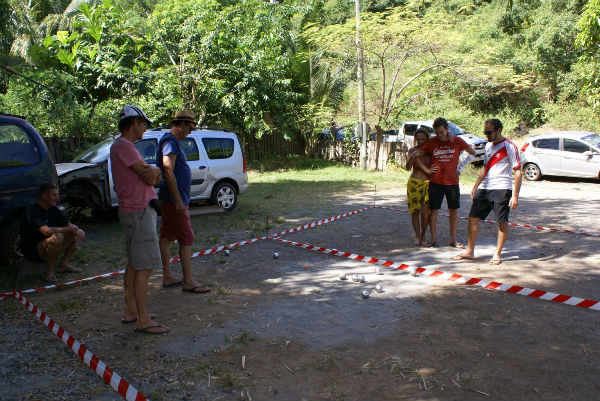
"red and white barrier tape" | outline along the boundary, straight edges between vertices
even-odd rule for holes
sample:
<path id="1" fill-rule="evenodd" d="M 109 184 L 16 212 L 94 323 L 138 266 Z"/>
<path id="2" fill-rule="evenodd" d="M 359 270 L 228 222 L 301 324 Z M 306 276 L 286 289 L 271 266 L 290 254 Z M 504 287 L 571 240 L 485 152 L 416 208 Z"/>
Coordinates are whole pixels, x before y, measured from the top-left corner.
<path id="1" fill-rule="evenodd" d="M 312 228 L 318 226 L 332 222 L 348 216 L 353 215 L 372 208 L 374 206 L 370 206 L 361 209 L 324 219 L 308 224 L 283 231 L 274 235 L 279 236 L 284 234 Z M 109 277 L 124 274 L 124 270 L 123 270 L 113 272 L 68 282 L 51 285 L 20 291 L 23 293 L 31 293 L 38 292 L 49 289 L 67 286 L 105 277 Z M 269 237 L 263 236 L 239 242 L 212 248 L 206 250 L 193 253 L 192 258 L 205 255 L 213 254 L 224 250 L 253 243 L 267 238 Z M 8 292 L 6 293 L 0 293 L 0 301 L 13 296 L 13 292 Z M 170 259 L 171 263 L 177 262 L 181 259 L 178 257 L 174 257 Z"/>
<path id="2" fill-rule="evenodd" d="M 36 288 L 20 291 L 20 293 L 31 293 L 43 291 L 49 289 L 58 288 L 78 284 L 89 281 L 101 278 L 110 277 L 119 275 L 124 274 L 125 270 L 119 270 L 121 271 L 116 271 L 81 279 L 79 279 L 63 283 L 59 283 L 51 285 Z M 12 297 L 16 291 L 9 292 L 0 294 L 0 300 Z"/>
<path id="3" fill-rule="evenodd" d="M 280 238 L 274 238 L 275 240 L 289 245 L 337 256 L 345 258 L 402 270 L 410 270 L 414 269 L 417 273 L 434 277 L 438 277 L 459 283 L 478 286 L 483 288 L 511 293 L 580 307 L 596 310 L 600 310 L 600 305 L 598 301 L 574 297 L 567 295 L 560 294 L 513 285 L 464 276 L 426 268 L 414 266 L 352 253 L 305 244 L 292 241 L 284 240 Z"/>
<path id="4" fill-rule="evenodd" d="M 282 235 L 312 228 L 332 222 L 340 219 L 346 217 L 357 214 L 364 211 L 369 210 L 375 206 L 368 206 L 351 212 L 349 212 L 328 218 L 324 219 L 308 224 L 279 232 L 279 233 L 273 235 L 273 237 L 278 237 Z"/>
<path id="5" fill-rule="evenodd" d="M 34 315 L 65 344 L 89 367 L 124 398 L 129 401 L 145 401 L 147 398 L 104 363 L 100 360 L 82 344 L 71 336 L 68 332 L 63 329 L 38 308 L 23 297 L 21 293 L 15 291 L 12 295 Z"/>
<path id="6" fill-rule="evenodd" d="M 555 232 L 559 232 L 573 234 L 589 236 L 600 237 L 600 233 L 594 233 L 578 231 L 563 229 L 550 228 L 541 226 L 534 226 L 526 224 L 521 224 L 509 222 L 510 227 L 511 226 L 529 228 L 534 228 L 540 230 Z M 375 206 L 373 207 L 384 209 L 398 211 L 409 212 L 408 210 L 404 209 L 390 207 L 380 206 Z M 496 224 L 496 221 L 487 219 L 483 222 Z M 459 217 L 460 219 L 464 219 L 468 220 L 470 217 Z M 439 214 L 442 216 L 450 216 L 447 214 Z"/>
<path id="7" fill-rule="evenodd" d="M 262 236 L 264 237 L 259 237 L 239 242 L 212 248 L 206 250 L 193 253 L 191 257 L 194 258 L 200 256 L 212 254 L 219 252 L 223 250 L 245 245 L 257 242 L 269 238 L 266 236 Z M 178 257 L 173 257 L 170 262 L 177 262 L 181 259 Z"/>
<path id="8" fill-rule="evenodd" d="M 22 293 L 33 293 L 55 288 L 63 287 L 75 284 L 79 284 L 85 282 L 101 278 L 110 277 L 124 274 L 125 270 L 121 270 L 90 277 L 46 286 L 20 291 Z M 268 237 L 259 237 L 248 240 L 217 247 L 192 254 L 193 257 L 215 253 L 227 248 L 231 248 L 248 244 L 253 243 L 257 241 L 266 239 Z M 0 293 L 0 301 L 12 297 L 15 291 L 10 291 L 12 292 Z M 179 257 L 173 257 L 170 262 L 175 262 L 179 261 Z"/>

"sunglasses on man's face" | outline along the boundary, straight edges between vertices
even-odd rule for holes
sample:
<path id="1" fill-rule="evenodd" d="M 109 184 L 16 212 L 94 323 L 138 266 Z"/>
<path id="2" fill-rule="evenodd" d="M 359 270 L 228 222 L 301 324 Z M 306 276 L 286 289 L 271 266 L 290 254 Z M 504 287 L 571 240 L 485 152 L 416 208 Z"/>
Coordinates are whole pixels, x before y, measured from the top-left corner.
<path id="1" fill-rule="evenodd" d="M 490 135 L 496 132 L 496 130 L 485 130 L 483 133 L 486 135 Z"/>

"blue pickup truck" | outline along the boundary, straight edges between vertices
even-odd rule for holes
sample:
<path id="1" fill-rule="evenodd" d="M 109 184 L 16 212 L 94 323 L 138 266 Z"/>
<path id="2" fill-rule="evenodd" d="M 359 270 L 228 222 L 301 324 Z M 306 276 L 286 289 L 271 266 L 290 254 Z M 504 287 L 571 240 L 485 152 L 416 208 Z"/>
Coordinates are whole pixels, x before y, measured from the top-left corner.
<path id="1" fill-rule="evenodd" d="M 34 127 L 21 117 L 0 113 L 0 264 L 7 266 L 23 257 L 19 248 L 19 222 L 24 209 L 30 204 L 37 200 L 40 184 L 49 183 L 57 184 L 57 171 L 53 160 L 43 139 Z"/>

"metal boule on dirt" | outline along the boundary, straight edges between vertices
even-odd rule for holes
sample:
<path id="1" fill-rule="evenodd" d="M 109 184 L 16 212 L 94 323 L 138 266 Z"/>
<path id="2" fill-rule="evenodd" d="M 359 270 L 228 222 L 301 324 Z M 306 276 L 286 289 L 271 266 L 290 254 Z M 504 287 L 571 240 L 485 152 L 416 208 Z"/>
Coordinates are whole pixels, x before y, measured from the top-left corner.
<path id="1" fill-rule="evenodd" d="M 375 270 L 375 273 L 378 275 L 382 275 L 384 274 L 383 269 L 381 266 L 377 266 Z"/>
<path id="2" fill-rule="evenodd" d="M 342 273 L 339 275 L 339 279 L 342 280 L 347 280 L 346 274 L 345 273 Z"/>
<path id="3" fill-rule="evenodd" d="M 273 257 L 274 259 L 278 259 L 279 257 L 279 252 L 273 252 Z"/>
<path id="4" fill-rule="evenodd" d="M 418 273 L 416 267 L 412 266 L 409 267 L 409 272 L 413 277 L 417 277 L 418 275 Z"/>
<path id="5" fill-rule="evenodd" d="M 361 292 L 361 298 L 366 299 L 370 298 L 369 297 L 369 291 L 365 290 Z"/>
<path id="6" fill-rule="evenodd" d="M 366 279 L 364 275 L 360 275 L 359 278 L 359 282 L 363 283 L 366 282 Z"/>
<path id="7" fill-rule="evenodd" d="M 352 281 L 357 282 L 359 281 L 359 276 L 356 274 L 352 274 L 351 277 Z"/>
<path id="8" fill-rule="evenodd" d="M 229 256 L 230 255 L 230 251 L 228 249 L 224 250 L 224 252 L 225 256 Z"/>
<path id="9" fill-rule="evenodd" d="M 377 284 L 375 287 L 376 292 L 379 293 L 383 292 L 383 288 L 381 284 Z"/>

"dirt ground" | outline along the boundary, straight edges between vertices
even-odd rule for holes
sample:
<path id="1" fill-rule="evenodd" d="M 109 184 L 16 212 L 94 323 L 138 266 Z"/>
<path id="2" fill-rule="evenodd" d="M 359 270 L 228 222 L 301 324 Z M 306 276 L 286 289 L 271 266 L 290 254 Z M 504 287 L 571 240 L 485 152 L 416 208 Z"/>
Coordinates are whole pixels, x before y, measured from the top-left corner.
<path id="1" fill-rule="evenodd" d="M 232 250 L 229 257 L 221 253 L 192 259 L 194 275 L 213 287 L 209 295 L 183 294 L 179 288 L 162 288 L 159 270 L 153 273 L 148 305 L 172 331 L 161 337 L 134 333 L 131 325 L 121 324 L 122 277 L 100 279 L 81 285 L 29 295 L 31 301 L 151 400 L 478 400 L 483 399 L 522 400 L 597 400 L 600 389 L 600 312 L 461 284 L 426 276 L 414 277 L 402 271 L 385 269 L 383 275 L 374 274 L 376 266 L 266 240 Z M 434 249 L 411 247 L 412 233 L 409 213 L 380 209 L 373 209 L 312 229 L 285 235 L 286 239 L 455 273 L 600 301 L 600 258 L 597 252 L 600 238 L 514 227 L 505 248 L 503 265 L 488 265 L 495 243 L 495 225 L 481 222 L 475 262 L 451 262 L 456 250 L 446 246 Z M 0 303 L 0 400 L 118 400 L 122 399 L 23 307 L 9 299 Z M 559 179 L 523 184 L 519 208 L 510 215 L 512 222 L 600 233 L 598 214 L 600 183 Z M 339 193 L 317 208 L 319 212 L 293 211 L 279 230 L 353 210 L 375 202 L 379 205 L 405 207 L 405 193 L 400 188 L 383 193 Z M 81 277 L 120 269 L 100 260 L 88 266 Z M 448 220 L 441 216 L 438 226 L 440 242 L 447 242 Z M 468 215 L 470 187 L 463 187 L 461 216 Z M 366 283 L 339 280 L 340 273 L 365 275 Z M 227 243 L 250 238 L 247 232 L 227 233 Z M 466 241 L 466 220 L 459 221 L 459 238 Z M 363 289 L 371 291 L 370 299 L 360 299 Z M 381 284 L 385 292 L 375 293 L 375 284 Z"/>

